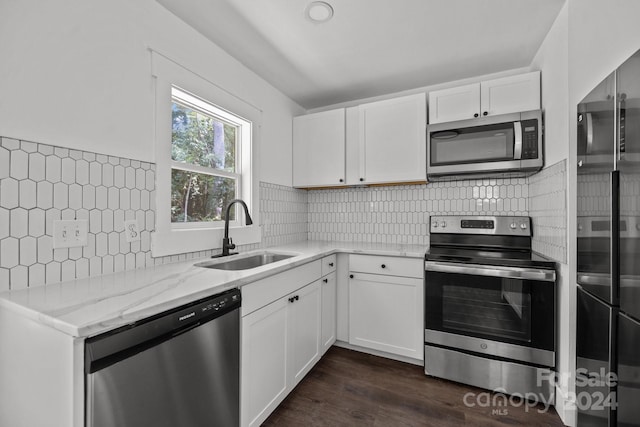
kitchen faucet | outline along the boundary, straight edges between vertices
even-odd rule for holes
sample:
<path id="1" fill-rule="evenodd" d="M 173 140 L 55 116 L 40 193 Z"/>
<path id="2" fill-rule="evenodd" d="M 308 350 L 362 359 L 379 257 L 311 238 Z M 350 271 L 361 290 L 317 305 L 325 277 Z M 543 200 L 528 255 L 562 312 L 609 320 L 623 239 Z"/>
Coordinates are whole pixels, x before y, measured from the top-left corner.
<path id="1" fill-rule="evenodd" d="M 232 206 L 236 203 L 240 203 L 244 209 L 245 214 L 246 218 L 246 225 L 252 225 L 253 223 L 246 204 L 243 200 L 239 199 L 233 199 L 227 204 L 225 211 L 225 217 L 224 235 L 222 249 L 222 254 L 212 257 L 219 257 L 231 255 L 236 253 L 230 253 L 229 250 L 233 250 L 236 246 L 233 243 L 231 238 L 229 238 L 229 224 L 230 210 Z"/>

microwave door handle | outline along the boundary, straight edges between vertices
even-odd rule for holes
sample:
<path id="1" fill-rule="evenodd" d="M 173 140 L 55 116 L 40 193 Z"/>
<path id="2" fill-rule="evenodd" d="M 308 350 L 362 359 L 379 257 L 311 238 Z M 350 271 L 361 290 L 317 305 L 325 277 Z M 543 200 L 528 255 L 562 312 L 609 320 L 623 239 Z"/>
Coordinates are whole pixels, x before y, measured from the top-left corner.
<path id="1" fill-rule="evenodd" d="M 507 278 L 525 280 L 532 280 L 546 282 L 555 282 L 556 278 L 555 270 L 551 269 L 526 268 L 522 267 L 510 267 L 469 264 L 449 262 L 425 261 L 425 271 L 457 274 L 474 275 Z"/>
<path id="2" fill-rule="evenodd" d="M 522 130 L 521 121 L 516 121 L 518 122 L 514 122 L 514 151 L 513 158 L 516 160 L 520 160 L 522 157 Z"/>
<path id="3" fill-rule="evenodd" d="M 587 155 L 591 154 L 593 145 L 593 126 L 592 113 L 586 113 L 586 127 L 587 131 L 586 152 Z"/>

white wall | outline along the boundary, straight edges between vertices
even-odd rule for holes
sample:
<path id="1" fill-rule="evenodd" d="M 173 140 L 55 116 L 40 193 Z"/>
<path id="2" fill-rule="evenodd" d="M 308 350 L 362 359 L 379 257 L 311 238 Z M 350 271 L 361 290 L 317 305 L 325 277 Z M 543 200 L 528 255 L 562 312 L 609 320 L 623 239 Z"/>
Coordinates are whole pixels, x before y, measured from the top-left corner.
<path id="1" fill-rule="evenodd" d="M 0 70 L 0 135 L 21 139 L 153 162 L 153 98 L 149 48 L 159 51 L 263 111 L 260 147 L 262 163 L 260 180 L 291 186 L 291 117 L 305 111 L 225 52 L 178 19 L 153 0 L 114 0 L 106 1 L 62 0 L 54 2 L 31 0 L 11 0 L 0 3 L 0 56 L 2 63 Z"/>

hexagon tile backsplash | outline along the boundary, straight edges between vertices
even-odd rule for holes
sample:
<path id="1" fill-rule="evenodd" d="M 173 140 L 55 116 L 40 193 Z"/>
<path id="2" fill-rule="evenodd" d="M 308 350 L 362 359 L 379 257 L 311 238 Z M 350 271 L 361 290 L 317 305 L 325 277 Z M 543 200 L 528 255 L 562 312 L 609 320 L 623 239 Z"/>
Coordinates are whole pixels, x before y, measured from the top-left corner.
<path id="1" fill-rule="evenodd" d="M 203 251 L 157 258 L 151 257 L 150 242 L 155 225 L 155 164 L 8 138 L 0 139 L 0 291 L 97 275 L 212 255 L 220 250 Z M 390 243 L 427 244 L 429 215 L 460 214 L 531 215 L 534 225 L 534 249 L 561 262 L 566 262 L 566 162 L 562 161 L 529 178 L 472 180 L 411 185 L 306 191 L 260 181 L 260 212 L 262 239 L 260 244 L 242 246 L 238 250 L 245 251 L 309 239 Z M 75 218 L 89 220 L 88 245 L 82 248 L 52 249 L 52 225 L 54 220 Z M 129 243 L 124 238 L 124 220 L 136 219 L 141 233 L 141 241 Z"/>

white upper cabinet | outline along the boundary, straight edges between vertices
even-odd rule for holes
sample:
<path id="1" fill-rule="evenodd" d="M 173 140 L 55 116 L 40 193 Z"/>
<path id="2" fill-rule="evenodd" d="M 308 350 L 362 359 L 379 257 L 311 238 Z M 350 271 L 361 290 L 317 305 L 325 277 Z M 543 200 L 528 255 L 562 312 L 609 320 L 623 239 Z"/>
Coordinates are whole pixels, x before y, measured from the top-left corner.
<path id="1" fill-rule="evenodd" d="M 467 85 L 435 91 L 429 93 L 429 123 L 447 122 L 472 118 L 479 117 L 480 103 L 480 83 L 475 83 Z"/>
<path id="2" fill-rule="evenodd" d="M 503 114 L 540 109 L 540 71 L 505 77 L 457 87 L 429 92 L 429 124 L 469 119 L 486 116 Z"/>
<path id="3" fill-rule="evenodd" d="M 426 154 L 425 150 L 426 138 L 426 97 L 424 93 L 359 105 L 358 110 L 358 172 L 356 182 L 347 181 L 348 184 L 367 184 L 422 181 L 426 181 Z"/>
<path id="4" fill-rule="evenodd" d="M 336 186 L 345 185 L 345 108 L 294 117 L 293 122 L 293 187 Z"/>

